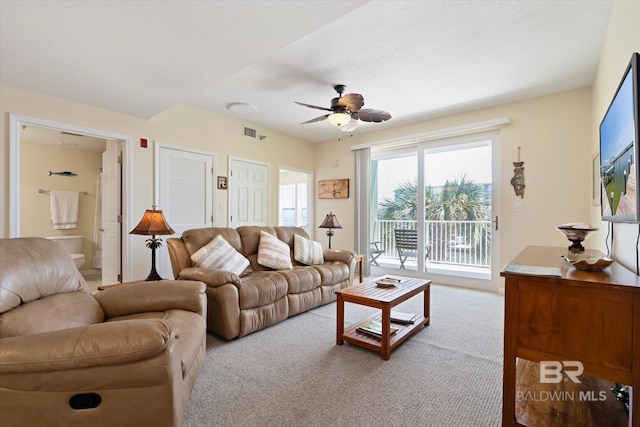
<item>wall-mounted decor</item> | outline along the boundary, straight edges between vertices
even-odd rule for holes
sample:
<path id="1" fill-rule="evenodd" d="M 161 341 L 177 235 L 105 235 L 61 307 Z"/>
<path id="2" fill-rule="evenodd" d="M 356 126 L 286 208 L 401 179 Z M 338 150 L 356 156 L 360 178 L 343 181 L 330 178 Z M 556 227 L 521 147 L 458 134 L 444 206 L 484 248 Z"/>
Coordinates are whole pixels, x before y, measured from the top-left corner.
<path id="1" fill-rule="evenodd" d="M 321 199 L 349 198 L 349 179 L 338 179 L 336 180 L 323 180 L 318 182 L 318 198 Z"/>
<path id="2" fill-rule="evenodd" d="M 221 190 L 227 190 L 227 177 L 225 176 L 218 176 L 217 179 L 217 188 Z"/>
<path id="3" fill-rule="evenodd" d="M 524 197 L 524 191 L 525 187 L 524 180 L 524 162 L 520 160 L 520 146 L 518 146 L 518 162 L 513 162 L 514 168 L 514 175 L 511 180 L 511 184 L 513 185 L 516 195 L 522 198 Z"/>

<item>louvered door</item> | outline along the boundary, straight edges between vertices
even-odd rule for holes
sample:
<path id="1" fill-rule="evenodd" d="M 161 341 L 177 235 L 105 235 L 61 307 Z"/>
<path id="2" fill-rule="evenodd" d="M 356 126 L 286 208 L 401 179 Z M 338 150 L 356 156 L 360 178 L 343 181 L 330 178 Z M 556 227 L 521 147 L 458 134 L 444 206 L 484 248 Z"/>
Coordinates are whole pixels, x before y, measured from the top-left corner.
<path id="1" fill-rule="evenodd" d="M 215 162 L 215 154 L 172 146 L 160 145 L 158 151 L 157 198 L 158 208 L 162 210 L 169 224 L 175 232 L 174 236 L 180 236 L 185 230 L 213 226 L 213 188 L 214 181 L 213 166 Z M 159 253 L 157 269 L 162 278 L 173 278 L 166 244 L 162 245 Z M 162 236 L 163 240 L 167 238 L 173 236 Z"/>

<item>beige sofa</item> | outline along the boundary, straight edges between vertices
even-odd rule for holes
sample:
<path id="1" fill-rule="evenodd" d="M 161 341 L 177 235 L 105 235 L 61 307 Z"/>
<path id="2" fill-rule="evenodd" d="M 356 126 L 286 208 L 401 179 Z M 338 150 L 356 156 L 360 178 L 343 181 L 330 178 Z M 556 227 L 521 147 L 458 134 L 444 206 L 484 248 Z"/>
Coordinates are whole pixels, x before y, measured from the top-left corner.
<path id="1" fill-rule="evenodd" d="M 294 234 L 308 239 L 308 234 L 300 227 L 270 227 L 244 226 L 236 228 L 204 228 L 185 231 L 180 238 L 171 238 L 167 241 L 174 277 L 183 280 L 195 280 L 205 282 L 208 305 L 207 329 L 212 333 L 227 339 L 244 336 L 277 323 L 287 318 L 335 300 L 335 291 L 352 284 L 355 267 L 355 252 L 325 248 L 323 252 L 324 263 L 316 265 L 304 265 L 294 260 Z M 190 257 L 219 234 L 235 249 L 249 260 L 249 267 L 240 274 L 195 265 Z M 257 263 L 261 232 L 266 232 L 289 245 L 293 269 L 275 270 Z"/>
<path id="2" fill-rule="evenodd" d="M 92 295 L 73 261 L 59 244 L 43 238 L 22 238 L 18 239 L 0 239 L 0 426 L 180 426 L 187 402 L 205 357 L 206 341 L 206 304 L 204 283 L 168 281 L 148 282 L 112 288 Z"/>

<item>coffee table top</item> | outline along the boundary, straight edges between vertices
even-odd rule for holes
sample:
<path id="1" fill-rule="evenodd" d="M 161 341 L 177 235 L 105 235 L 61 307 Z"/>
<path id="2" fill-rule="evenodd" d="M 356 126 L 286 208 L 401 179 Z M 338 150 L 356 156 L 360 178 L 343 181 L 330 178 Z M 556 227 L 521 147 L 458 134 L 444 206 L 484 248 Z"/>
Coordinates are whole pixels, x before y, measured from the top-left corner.
<path id="1" fill-rule="evenodd" d="M 423 291 L 431 282 L 431 280 L 398 276 L 382 276 L 371 279 L 367 282 L 347 287 L 336 291 L 337 294 L 341 294 L 344 298 L 352 301 L 360 299 L 363 300 L 372 300 L 387 303 L 392 303 L 400 299 L 406 299 L 406 297 L 415 295 Z M 400 279 L 399 283 L 390 287 L 382 287 L 377 285 L 376 281 L 386 277 L 391 277 Z"/>

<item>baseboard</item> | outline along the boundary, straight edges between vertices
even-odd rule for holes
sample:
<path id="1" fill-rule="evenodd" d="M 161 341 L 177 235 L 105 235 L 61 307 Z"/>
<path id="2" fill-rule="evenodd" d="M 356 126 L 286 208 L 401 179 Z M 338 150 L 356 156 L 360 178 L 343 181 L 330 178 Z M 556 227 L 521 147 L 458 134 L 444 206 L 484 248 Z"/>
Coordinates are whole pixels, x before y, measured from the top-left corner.
<path id="1" fill-rule="evenodd" d="M 85 270 L 81 271 L 81 275 L 83 276 L 87 276 L 92 275 L 101 274 L 101 270 L 99 269 L 92 269 L 88 270 Z"/>

